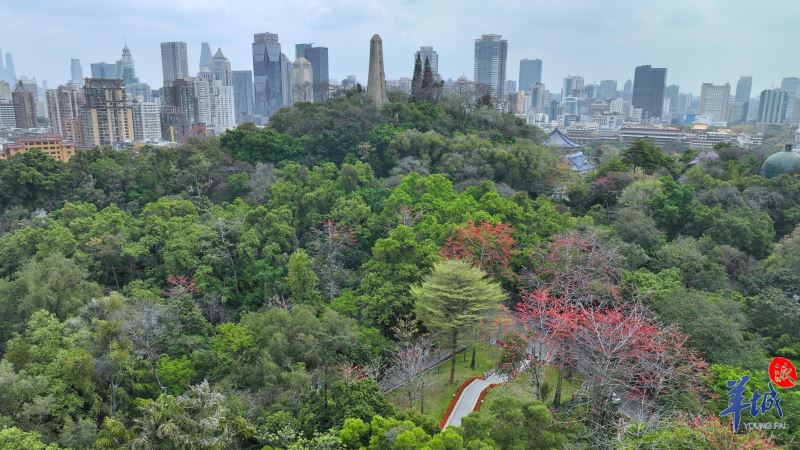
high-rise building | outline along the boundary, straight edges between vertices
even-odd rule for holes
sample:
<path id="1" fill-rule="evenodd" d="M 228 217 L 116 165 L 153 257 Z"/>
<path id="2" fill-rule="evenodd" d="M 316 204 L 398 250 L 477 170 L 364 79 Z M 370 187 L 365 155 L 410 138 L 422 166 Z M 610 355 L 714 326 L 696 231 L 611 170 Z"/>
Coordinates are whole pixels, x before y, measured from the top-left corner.
<path id="1" fill-rule="evenodd" d="M 71 61 L 70 72 L 71 70 L 71 83 L 81 86 L 83 85 L 83 72 L 81 64 L 79 59 L 72 58 Z"/>
<path id="2" fill-rule="evenodd" d="M 623 100 L 630 102 L 632 98 L 632 87 L 633 85 L 630 79 L 629 79 L 624 83 L 623 87 L 622 96 Z"/>
<path id="3" fill-rule="evenodd" d="M 167 82 L 182 79 L 189 79 L 187 46 L 185 42 L 163 42 L 161 45 L 161 55 L 163 79 L 165 86 Z"/>
<path id="4" fill-rule="evenodd" d="M 474 80 L 476 84 L 476 88 L 481 96 L 488 93 L 495 102 L 503 99 L 505 92 L 506 66 L 507 60 L 508 44 L 507 40 L 502 39 L 502 35 L 490 34 L 486 34 L 475 40 L 474 57 Z"/>
<path id="5" fill-rule="evenodd" d="M 135 140 L 138 142 L 157 142 L 162 140 L 161 127 L 161 106 L 159 103 L 144 101 L 138 97 L 133 97 L 128 103 L 132 110 L 133 116 L 133 125 Z"/>
<path id="6" fill-rule="evenodd" d="M 742 76 L 737 83 L 735 98 L 736 101 L 749 102 L 751 92 L 752 84 L 752 76 Z"/>
<path id="7" fill-rule="evenodd" d="M 70 84 L 60 86 L 56 89 L 46 90 L 48 112 L 53 132 L 61 136 L 72 143 L 78 143 L 82 142 L 81 122 L 81 109 L 85 103 L 83 91 L 74 84 Z"/>
<path id="8" fill-rule="evenodd" d="M 654 68 L 649 65 L 645 65 L 636 67 L 632 93 L 632 107 L 642 109 L 642 119 L 645 120 L 661 117 L 662 113 L 667 68 Z"/>
<path id="9" fill-rule="evenodd" d="M 735 124 L 747 122 L 750 108 L 750 96 L 752 84 L 752 77 L 748 76 L 741 76 L 737 83 L 735 96 L 730 103 L 728 124 Z"/>
<path id="10" fill-rule="evenodd" d="M 726 83 L 723 85 L 715 85 L 711 83 L 705 83 L 701 84 L 700 114 L 708 116 L 712 122 L 728 122 L 728 110 L 730 99 L 730 84 Z"/>
<path id="11" fill-rule="evenodd" d="M 211 48 L 208 42 L 201 42 L 201 48 L 199 64 L 199 72 L 206 72 L 211 70 L 211 60 L 212 56 L 211 52 Z"/>
<path id="12" fill-rule="evenodd" d="M 542 71 L 542 59 L 521 59 L 520 61 L 519 74 L 519 89 L 530 92 L 535 83 L 541 83 Z"/>
<path id="13" fill-rule="evenodd" d="M 133 112 L 131 107 L 127 105 L 122 80 L 110 79 L 96 79 L 90 78 L 85 81 L 84 89 L 85 105 L 81 112 L 81 126 L 84 144 L 94 146 L 115 146 L 135 139 L 133 124 Z"/>
<path id="14" fill-rule="evenodd" d="M 544 112 L 546 107 L 550 103 L 545 101 L 547 96 L 544 83 L 539 82 L 535 82 L 531 87 L 529 91 L 530 95 L 529 104 L 529 110 L 532 112 L 539 113 Z"/>
<path id="15" fill-rule="evenodd" d="M 296 59 L 300 57 L 305 57 L 306 51 L 308 49 L 312 47 L 314 45 L 311 43 L 300 43 L 295 45 L 296 52 L 295 56 L 295 60 Z"/>
<path id="16" fill-rule="evenodd" d="M 148 83 L 133 83 L 125 86 L 125 91 L 128 96 L 132 98 L 137 98 L 144 102 L 152 102 L 153 98 L 152 91 Z"/>
<path id="17" fill-rule="evenodd" d="M 429 62 L 433 77 L 434 80 L 440 80 L 441 77 L 438 71 L 438 53 L 434 50 L 433 46 L 421 46 L 419 50 L 415 54 L 415 61 L 417 56 L 419 56 L 420 60 L 424 63 L 427 59 Z"/>
<path id="18" fill-rule="evenodd" d="M 599 98 L 607 100 L 616 98 L 618 96 L 617 87 L 617 80 L 601 80 L 599 90 Z"/>
<path id="19" fill-rule="evenodd" d="M 218 135 L 229 129 L 236 127 L 235 104 L 234 94 L 232 85 L 225 85 L 222 81 L 214 80 L 211 84 L 212 108 L 211 129 Z"/>
<path id="20" fill-rule="evenodd" d="M 119 78 L 116 64 L 102 62 L 94 63 L 90 64 L 92 78 L 101 79 L 115 79 Z"/>
<path id="21" fill-rule="evenodd" d="M 139 82 L 135 75 L 135 64 L 130 51 L 126 44 L 123 48 L 121 59 L 116 62 L 116 70 L 118 78 L 123 79 L 123 86 Z"/>
<path id="22" fill-rule="evenodd" d="M 798 100 L 800 100 L 800 78 L 793 77 L 782 78 L 781 84 L 781 88 L 787 92 L 788 99 L 787 102 L 787 107 L 785 121 L 795 125 L 800 119 L 800 105 L 798 105 Z"/>
<path id="23" fill-rule="evenodd" d="M 326 101 L 329 97 L 329 72 L 328 51 L 328 47 L 314 47 L 311 42 L 306 44 L 296 44 L 296 57 L 302 56 L 311 63 L 313 79 L 312 82 L 314 94 L 314 102 Z"/>
<path id="24" fill-rule="evenodd" d="M 757 122 L 764 124 L 778 124 L 783 123 L 786 119 L 787 110 L 789 101 L 789 96 L 786 90 L 782 89 L 770 89 L 762 91 L 759 100 Z"/>
<path id="25" fill-rule="evenodd" d="M 677 110 L 679 101 L 680 89 L 678 85 L 670 85 L 665 88 L 665 101 L 669 101 L 669 107 L 667 111 L 670 115 L 674 115 L 678 113 Z"/>
<path id="26" fill-rule="evenodd" d="M 583 97 L 587 99 L 594 99 L 598 98 L 599 94 L 599 84 L 590 83 L 589 84 L 585 84 L 583 92 Z"/>
<path id="27" fill-rule="evenodd" d="M 5 53 L 5 66 L 3 63 L 3 54 L 1 49 L 0 52 L 0 80 L 6 81 L 10 86 L 17 86 L 17 81 L 16 74 L 13 61 L 13 56 L 9 53 Z"/>
<path id="28" fill-rule="evenodd" d="M 162 90 L 162 114 L 161 118 L 162 134 L 162 139 L 172 142 L 182 142 L 189 134 L 191 127 L 198 123 L 197 104 L 194 87 L 194 81 L 185 79 L 177 79 L 179 80 L 168 81 L 164 86 Z"/>
<path id="29" fill-rule="evenodd" d="M 305 58 L 301 56 L 294 61 L 292 69 L 292 77 L 293 85 L 292 89 L 293 95 L 293 103 L 302 102 L 313 102 L 313 76 L 311 63 Z"/>
<path id="30" fill-rule="evenodd" d="M 292 61 L 283 53 L 281 53 L 281 70 L 282 96 L 283 106 L 291 106 L 293 103 L 293 95 L 292 90 L 293 86 L 292 75 Z"/>
<path id="31" fill-rule="evenodd" d="M 225 86 L 232 86 L 232 80 L 231 65 L 229 59 L 225 56 L 219 48 L 215 54 L 210 60 L 210 69 L 214 80 L 219 81 Z"/>
<path id="32" fill-rule="evenodd" d="M 16 120 L 14 108 L 14 104 L 10 101 L 0 101 L 0 129 L 11 128 L 16 128 Z"/>
<path id="33" fill-rule="evenodd" d="M 505 83 L 504 87 L 504 91 L 506 95 L 510 94 L 518 92 L 517 91 L 517 85 L 516 80 L 506 80 Z"/>
<path id="34" fill-rule="evenodd" d="M 196 125 L 201 124 L 207 127 L 211 127 L 213 122 L 213 96 L 212 87 L 213 77 L 210 72 L 200 72 L 197 77 L 190 78 L 192 85 L 192 93 L 194 97 L 194 101 L 196 106 L 196 117 L 193 122 L 190 116 L 190 125 Z"/>
<path id="35" fill-rule="evenodd" d="M 567 97 L 573 97 L 578 98 L 583 96 L 584 85 L 584 81 L 583 77 L 579 76 L 567 76 L 563 79 L 562 94 L 562 100 Z"/>
<path id="36" fill-rule="evenodd" d="M 237 124 L 253 121 L 254 107 L 254 97 L 252 71 L 246 70 L 240 71 L 233 71 L 232 76 L 234 100 L 234 111 Z"/>
<path id="37" fill-rule="evenodd" d="M 21 79 L 12 95 L 15 117 L 16 127 L 24 129 L 34 128 L 37 126 L 36 103 L 36 97 L 35 93 L 25 87 Z"/>
<path id="38" fill-rule="evenodd" d="M 284 94 L 283 89 L 283 72 L 281 57 L 281 46 L 276 33 L 255 33 L 252 45 L 255 105 L 255 114 L 267 117 L 278 111 L 283 105 Z"/>
<path id="39" fill-rule="evenodd" d="M 11 86 L 4 80 L 0 80 L 0 101 L 12 102 L 12 93 Z"/>

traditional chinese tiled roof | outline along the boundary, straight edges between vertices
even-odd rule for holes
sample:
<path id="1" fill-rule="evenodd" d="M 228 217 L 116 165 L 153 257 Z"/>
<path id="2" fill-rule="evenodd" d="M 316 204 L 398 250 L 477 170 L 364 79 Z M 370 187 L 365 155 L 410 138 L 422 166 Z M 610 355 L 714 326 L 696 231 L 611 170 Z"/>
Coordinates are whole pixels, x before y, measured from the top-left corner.
<path id="1" fill-rule="evenodd" d="M 577 148 L 581 146 L 573 141 L 564 134 L 557 128 L 552 131 L 544 141 L 544 145 L 565 148 Z"/>

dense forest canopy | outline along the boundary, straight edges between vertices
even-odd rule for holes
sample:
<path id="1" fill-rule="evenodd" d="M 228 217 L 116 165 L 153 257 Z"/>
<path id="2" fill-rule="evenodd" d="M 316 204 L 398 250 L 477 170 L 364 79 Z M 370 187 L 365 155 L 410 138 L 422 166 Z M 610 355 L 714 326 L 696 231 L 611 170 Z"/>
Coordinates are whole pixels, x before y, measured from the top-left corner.
<path id="1" fill-rule="evenodd" d="M 784 429 L 731 434 L 729 422 L 715 419 L 728 403 L 726 382 L 753 373 L 751 386 L 766 391 L 766 368 L 772 356 L 800 358 L 800 175 L 766 178 L 759 175 L 765 153 L 718 145 L 718 159 L 691 165 L 691 155 L 668 155 L 640 140 L 625 149 L 597 149 L 598 168 L 584 177 L 568 171 L 558 150 L 540 145 L 544 133 L 511 115 L 455 98 L 416 102 L 397 96 L 379 111 L 358 90 L 324 104 L 302 103 L 273 115 L 267 128 L 243 125 L 217 138 L 192 139 L 177 147 L 146 147 L 134 153 L 101 148 L 78 153 L 66 164 L 33 150 L 0 163 L 0 449 L 227 448 L 357 449 L 688 448 L 771 448 L 800 440 L 800 395 L 796 388 L 780 390 Z M 474 370 L 484 351 L 481 342 L 502 347 L 502 357 L 492 363 L 535 389 L 528 398 L 493 394 L 484 408 L 443 432 L 411 391 L 437 392 L 407 356 L 444 350 L 453 384 L 458 350 L 469 346 Z M 404 369 L 409 402 L 388 392 L 387 381 Z M 618 405 L 617 394 L 640 401 L 643 421 L 634 420 Z M 611 341 L 628 350 L 624 355 L 596 350 Z"/>

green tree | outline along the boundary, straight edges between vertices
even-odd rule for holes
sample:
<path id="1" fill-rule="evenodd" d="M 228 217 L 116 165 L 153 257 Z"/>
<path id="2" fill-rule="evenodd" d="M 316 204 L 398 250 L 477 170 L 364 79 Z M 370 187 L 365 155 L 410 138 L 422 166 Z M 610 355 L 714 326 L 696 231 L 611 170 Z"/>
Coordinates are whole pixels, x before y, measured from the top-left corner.
<path id="1" fill-rule="evenodd" d="M 0 212 L 12 206 L 21 206 L 29 209 L 38 208 L 50 209 L 56 205 L 65 189 L 68 175 L 63 163 L 51 157 L 39 150 L 32 150 L 0 162 Z"/>
<path id="2" fill-rule="evenodd" d="M 36 432 L 25 432 L 15 427 L 6 428 L 0 429 L 0 450 L 57 450 L 61 448 L 54 444 L 46 444 L 41 441 L 41 435 Z"/>
<path id="3" fill-rule="evenodd" d="M 451 354 L 450 384 L 455 382 L 456 354 L 462 336 L 467 333 L 482 320 L 498 308 L 500 302 L 507 298 L 499 283 L 486 278 L 485 272 L 473 267 L 469 263 L 459 260 L 448 260 L 436 264 L 431 274 L 425 277 L 422 283 L 411 288 L 411 293 L 416 302 L 415 310 L 417 315 L 428 329 L 435 333 L 440 333 L 446 341 Z"/>
<path id="4" fill-rule="evenodd" d="M 288 263 L 288 273 L 285 280 L 292 301 L 298 304 L 304 304 L 313 305 L 317 304 L 321 301 L 321 297 L 316 287 L 319 279 L 314 271 L 314 260 L 302 249 L 297 249 L 290 257 Z"/>
<path id="5" fill-rule="evenodd" d="M 566 436 L 559 431 L 553 421 L 553 416 L 545 405 L 537 402 L 527 403 L 522 400 L 510 397 L 499 397 L 490 402 L 478 412 L 469 415 L 462 420 L 462 434 L 469 449 L 472 441 L 494 444 L 498 448 L 512 450 L 541 449 L 555 449 L 560 448 L 568 442 Z"/>

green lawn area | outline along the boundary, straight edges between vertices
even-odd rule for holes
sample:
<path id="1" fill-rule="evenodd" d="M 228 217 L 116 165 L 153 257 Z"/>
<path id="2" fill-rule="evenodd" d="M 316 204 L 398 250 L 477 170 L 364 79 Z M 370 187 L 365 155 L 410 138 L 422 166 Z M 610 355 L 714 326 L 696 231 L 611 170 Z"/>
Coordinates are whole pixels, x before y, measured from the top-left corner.
<path id="1" fill-rule="evenodd" d="M 513 380 L 505 384 L 496 387 L 489 391 L 484 401 L 487 404 L 497 398 L 505 396 L 513 397 L 521 400 L 536 401 L 535 391 L 528 372 L 525 372 Z M 572 394 L 578 386 L 579 382 L 574 376 L 571 381 L 565 378 L 562 380 L 562 404 L 570 399 Z M 550 405 L 553 400 L 555 387 L 557 383 L 557 370 L 552 367 L 548 367 L 546 373 L 546 382 L 552 387 L 550 393 L 544 403 Z"/>
<path id="2" fill-rule="evenodd" d="M 471 348 L 457 356 L 455 383 L 449 384 L 450 367 L 451 361 L 448 359 L 426 374 L 430 377 L 431 386 L 425 394 L 424 407 L 424 412 L 438 421 L 446 409 L 459 385 L 468 378 L 478 376 L 498 365 L 501 350 L 497 347 L 486 344 L 477 344 L 476 370 L 470 369 L 471 355 Z M 398 409 L 408 409 L 409 405 L 406 388 L 402 387 L 390 393 L 389 397 Z M 415 402 L 413 408 L 418 411 L 420 410 L 419 402 Z"/>

